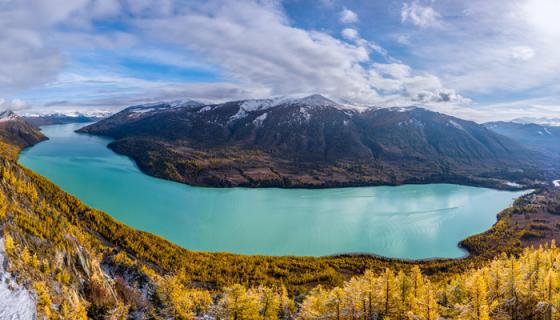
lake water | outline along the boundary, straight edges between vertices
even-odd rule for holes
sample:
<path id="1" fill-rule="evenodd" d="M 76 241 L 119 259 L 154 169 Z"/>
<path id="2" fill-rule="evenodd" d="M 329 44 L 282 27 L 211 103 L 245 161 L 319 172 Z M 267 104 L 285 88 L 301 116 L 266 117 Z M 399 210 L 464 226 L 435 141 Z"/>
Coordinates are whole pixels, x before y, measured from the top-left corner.
<path id="1" fill-rule="evenodd" d="M 439 257 L 460 257 L 465 254 L 456 244 L 467 236 L 487 230 L 496 220 L 496 213 L 512 204 L 513 200 L 525 192 L 512 192 L 445 184 L 409 185 L 394 187 L 366 187 L 312 190 L 300 189 L 260 189 L 232 188 L 228 189 L 193 187 L 148 176 L 140 172 L 134 162 L 127 157 L 118 155 L 106 147 L 110 139 L 73 132 L 84 124 L 44 126 L 42 131 L 51 139 L 21 152 L 20 163 L 45 176 L 92 207 L 105 211 L 118 220 L 136 228 L 160 235 L 188 249 L 217 252 L 222 251 L 249 254 L 282 255 L 308 255 L 315 256 L 354 252 L 373 253 L 385 256 L 412 259 Z"/>

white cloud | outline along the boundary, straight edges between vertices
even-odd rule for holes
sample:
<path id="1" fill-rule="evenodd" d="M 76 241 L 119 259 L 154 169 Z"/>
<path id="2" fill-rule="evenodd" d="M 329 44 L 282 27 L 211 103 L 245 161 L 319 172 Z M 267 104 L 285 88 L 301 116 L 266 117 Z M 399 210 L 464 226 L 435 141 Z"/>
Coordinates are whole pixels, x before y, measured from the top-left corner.
<path id="1" fill-rule="evenodd" d="M 440 22 L 440 15 L 435 9 L 430 6 L 426 6 L 422 5 L 415 1 L 411 3 L 403 3 L 401 10 L 401 21 L 404 23 L 409 22 L 417 26 L 422 27 L 437 26 Z"/>
<path id="2" fill-rule="evenodd" d="M 339 12 L 339 19 L 341 23 L 349 24 L 358 22 L 359 19 L 357 14 L 353 11 L 349 9 L 345 8 L 343 10 Z"/>
<path id="3" fill-rule="evenodd" d="M 251 1 L 220 1 L 219 9 L 212 10 L 211 14 L 203 9 L 188 11 L 182 15 L 140 20 L 136 24 L 147 33 L 162 40 L 182 45 L 189 50 L 193 50 L 208 58 L 211 63 L 220 67 L 228 78 L 235 82 L 245 83 L 246 87 L 268 87 L 271 95 L 299 92 L 321 92 L 326 93 L 345 90 L 348 94 L 365 99 L 376 97 L 375 89 L 365 81 L 365 70 L 361 64 L 369 61 L 368 48 L 343 42 L 325 33 L 313 31 L 307 31 L 290 26 L 282 12 L 278 8 Z M 184 30 L 197 30 L 197 32 L 184 32 Z"/>
<path id="4" fill-rule="evenodd" d="M 37 86 L 54 80 L 57 74 L 63 70 L 65 61 L 62 50 L 78 46 L 115 48 L 115 43 L 132 43 L 132 36 L 122 33 L 111 34 L 106 37 L 95 33 L 91 28 L 91 21 L 95 19 L 118 15 L 121 9 L 119 0 L 75 0 L 71 1 L 59 0 L 5 0 L 0 2 L 0 68 L 0 94 L 12 94 L 23 89 Z M 75 31 L 61 31 L 62 29 Z"/>
<path id="5" fill-rule="evenodd" d="M 54 48 L 49 48 L 45 41 L 44 25 L 48 25 L 48 19 L 36 19 L 35 15 L 25 8 L 19 7 L 15 2 L 0 2 L 0 93 L 11 92 L 15 90 L 43 83 L 51 79 L 62 68 L 62 59 L 59 51 Z"/>
<path id="6" fill-rule="evenodd" d="M 19 110 L 23 110 L 31 108 L 31 106 L 27 103 L 26 102 L 19 99 L 8 100 L 1 98 L 0 99 L 0 111 L 10 110 L 14 111 Z"/>
<path id="7" fill-rule="evenodd" d="M 543 33 L 560 40 L 560 22 L 558 18 L 558 14 L 560 11 L 560 2 L 556 0 L 529 0 L 521 3 L 520 16 L 533 28 L 540 33 Z"/>
<path id="8" fill-rule="evenodd" d="M 461 109 L 457 111 L 458 115 L 481 122 L 504 120 L 507 121 L 519 118 L 544 117 L 552 119 L 557 118 L 560 113 L 560 96 L 554 96 L 524 99 L 512 102 L 505 102 L 483 105 L 477 105 L 470 108 Z"/>
<path id="9" fill-rule="evenodd" d="M 411 76 L 411 70 L 410 66 L 400 63 L 391 63 L 389 64 L 374 64 L 374 67 L 382 74 L 389 77 L 396 79 L 403 79 Z"/>
<path id="10" fill-rule="evenodd" d="M 0 17 L 11 12 L 10 20 L 0 20 L 0 25 L 6 24 L 10 31 L 1 31 L 17 39 L 7 44 L 15 48 L 21 39 L 26 39 L 22 51 L 36 53 L 37 57 L 23 54 L 6 60 L 16 67 L 0 66 L 0 86 L 4 75 L 8 86 L 21 87 L 43 85 L 32 96 L 55 92 L 64 97 L 64 106 L 116 107 L 140 100 L 189 97 L 197 99 L 220 100 L 250 98 L 299 93 L 320 93 L 360 103 L 379 104 L 441 103 L 445 104 L 466 103 L 465 99 L 443 85 L 439 78 L 427 72 L 417 72 L 405 64 L 396 61 L 379 45 L 360 37 L 357 28 L 347 28 L 341 32 L 345 40 L 339 39 L 325 32 L 294 28 L 279 2 L 251 0 L 213 0 L 202 2 L 177 2 L 167 0 L 105 1 L 79 0 L 61 9 L 37 0 L 28 0 L 28 6 L 17 6 L 25 15 L 19 16 L 12 10 L 0 10 Z M 73 70 L 74 73 L 65 72 L 57 78 L 64 64 L 63 57 L 57 48 L 111 49 L 134 57 L 142 55 L 149 59 L 178 66 L 210 66 L 219 71 L 220 79 L 214 83 L 184 83 L 141 79 L 117 74 L 119 70 L 87 70 Z M 92 25 L 92 20 L 117 16 L 128 32 L 97 32 Z M 339 16 L 344 23 L 358 22 L 358 15 L 346 8 Z M 18 23 L 24 25 L 29 34 L 18 35 Z M 15 82 L 13 75 L 17 71 L 23 77 Z M 11 57 L 2 50 L 0 58 Z M 180 56 L 196 57 L 193 62 Z M 59 25 L 65 25 L 64 31 L 56 30 Z M 144 51 L 151 46 L 162 49 Z M 39 27 L 30 22 L 39 19 Z M 391 62 L 383 64 L 373 62 L 378 60 Z M 40 99 L 27 101 L 40 104 Z M 173 47 L 173 51 L 164 51 L 168 47 Z M 27 73 L 24 64 L 30 65 Z"/>
<path id="11" fill-rule="evenodd" d="M 471 100 L 462 96 L 451 89 L 438 88 L 431 91 L 420 91 L 416 93 L 412 97 L 413 101 L 418 101 L 418 102 L 427 104 L 434 103 L 440 103 L 438 102 L 457 104 L 465 106 L 473 102 Z"/>
<path id="12" fill-rule="evenodd" d="M 249 91 L 253 88 L 260 94 L 275 95 L 302 93 L 321 93 L 357 102 L 383 103 L 387 100 L 379 94 L 391 96 L 401 94 L 411 101 L 419 93 L 446 89 L 435 76 L 428 74 L 417 75 L 405 65 L 384 67 L 380 64 L 372 66 L 372 54 L 387 55 L 383 49 L 375 44 L 359 37 L 357 29 L 349 28 L 343 30 L 343 36 L 351 42 L 339 40 L 324 32 L 305 30 L 291 26 L 282 9 L 274 4 L 246 0 L 242 1 L 209 1 L 207 6 L 171 11 L 184 13 L 140 19 L 134 25 L 158 40 L 184 46 L 187 50 L 196 52 L 221 70 L 226 78 Z M 399 78 L 393 78 L 388 73 L 391 68 L 400 68 Z M 185 32 L 185 30 L 198 30 L 195 32 Z"/>
<path id="13" fill-rule="evenodd" d="M 538 97 L 556 96 L 558 91 L 560 63 L 560 22 L 555 13 L 547 14 L 559 3 L 555 0 L 539 0 L 499 1 L 474 0 L 466 2 L 455 2 L 451 5 L 444 2 L 432 2 L 433 9 L 442 12 L 446 12 L 446 16 L 454 18 L 445 20 L 441 17 L 441 28 L 417 28 L 412 35 L 409 47 L 416 59 L 415 64 L 437 75 L 447 86 L 473 97 L 480 102 L 484 99 L 504 101 L 511 100 L 512 105 L 521 97 Z M 492 104 L 496 107 L 506 108 L 505 104 Z M 535 113 L 541 109 L 530 109 Z"/>
<path id="14" fill-rule="evenodd" d="M 511 48 L 511 57 L 516 60 L 528 61 L 529 60 L 533 59 L 535 56 L 535 52 L 533 48 L 526 46 L 515 46 Z"/>
<path id="15" fill-rule="evenodd" d="M 406 34 L 400 34 L 396 36 L 396 41 L 401 44 L 407 46 L 411 44 L 410 39 L 410 35 Z"/>
<path id="16" fill-rule="evenodd" d="M 350 28 L 344 28 L 341 33 L 343 37 L 349 40 L 354 40 L 358 38 L 358 32 L 356 29 Z"/>

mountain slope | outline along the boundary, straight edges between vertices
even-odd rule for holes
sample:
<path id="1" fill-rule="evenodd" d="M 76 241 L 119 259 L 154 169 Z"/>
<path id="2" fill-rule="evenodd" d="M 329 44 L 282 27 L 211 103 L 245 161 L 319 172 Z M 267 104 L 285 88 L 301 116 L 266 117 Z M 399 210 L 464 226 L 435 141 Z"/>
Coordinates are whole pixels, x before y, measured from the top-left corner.
<path id="1" fill-rule="evenodd" d="M 484 124 L 486 127 L 500 134 L 518 142 L 525 147 L 532 150 L 553 156 L 558 161 L 560 161 L 560 127 L 543 125 L 531 123 L 501 122 L 491 122 Z"/>
<path id="2" fill-rule="evenodd" d="M 543 168 L 546 157 L 526 149 L 515 142 L 473 122 L 466 121 L 417 107 L 358 110 L 329 100 L 319 95 L 296 99 L 282 98 L 236 101 L 215 105 L 197 105 L 186 108 L 160 108 L 138 114 L 137 107 L 130 107 L 104 120 L 81 129 L 82 132 L 104 135 L 117 139 L 109 145 L 113 150 L 132 157 L 145 172 L 160 177 L 195 185 L 214 186 L 240 186 L 321 187 L 429 182 L 453 182 L 481 185 L 504 186 L 505 180 L 517 181 L 526 184 L 533 184 L 535 178 L 544 178 Z"/>
<path id="3" fill-rule="evenodd" d="M 0 113 L 0 141 L 9 141 L 10 144 L 22 148 L 34 144 L 48 138 L 30 125 L 21 117 L 10 111 L 5 111 Z"/>
<path id="4" fill-rule="evenodd" d="M 464 259 L 442 259 L 413 262 L 361 255 L 349 255 L 316 258 L 306 257 L 272 257 L 196 252 L 182 248 L 154 235 L 136 230 L 116 221 L 106 214 L 88 207 L 50 182 L 17 164 L 17 152 L 32 143 L 18 147 L 1 138 L 8 135 L 2 130 L 10 127 L 0 125 L 0 237 L 5 249 L 1 252 L 6 272 L 22 286 L 32 291 L 39 319 L 191 319 L 195 317 L 227 318 L 243 309 L 243 317 L 259 318 L 273 318 L 277 312 L 279 319 L 305 319 L 305 307 L 286 296 L 298 297 L 298 302 L 314 287 L 319 284 L 329 287 L 340 284 L 351 276 L 370 270 L 372 275 L 382 275 L 387 269 L 407 271 L 416 266 L 432 280 L 446 283 L 450 278 L 457 279 L 457 274 L 483 264 L 500 253 L 520 254 L 524 246 L 545 243 L 558 236 L 559 210 L 560 189 L 547 189 L 523 197 L 516 201 L 515 205 L 499 214 L 499 221 L 489 231 L 466 239 L 461 245 L 472 254 Z M 27 126 L 26 136 L 41 137 L 35 126 Z M 376 289 L 375 294 L 385 293 Z"/>

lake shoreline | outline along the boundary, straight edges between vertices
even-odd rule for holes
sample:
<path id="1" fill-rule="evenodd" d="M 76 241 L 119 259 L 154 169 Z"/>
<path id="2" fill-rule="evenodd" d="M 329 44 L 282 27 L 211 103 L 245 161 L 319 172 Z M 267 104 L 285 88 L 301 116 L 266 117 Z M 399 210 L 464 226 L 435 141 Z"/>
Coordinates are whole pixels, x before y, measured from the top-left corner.
<path id="1" fill-rule="evenodd" d="M 65 133 L 57 132 L 63 136 L 58 137 L 56 132 L 54 138 L 53 136 L 54 141 L 49 141 L 47 147 L 50 145 L 60 143 L 63 141 L 66 145 L 60 150 L 55 150 L 56 152 L 52 153 L 52 156 L 61 157 L 60 160 L 57 160 L 50 165 L 61 166 L 61 171 L 62 176 L 72 173 L 76 166 L 83 166 L 82 162 L 88 162 L 87 158 L 83 158 L 79 153 L 75 153 L 77 147 L 79 150 L 83 146 L 94 145 L 96 152 L 101 152 L 104 156 L 90 165 L 94 167 L 87 166 L 83 171 L 75 172 L 73 175 L 81 180 L 88 181 L 88 186 L 86 191 L 76 192 L 75 185 L 77 181 L 75 177 L 65 183 L 60 184 L 60 178 L 54 180 L 59 186 L 77 196 L 87 204 L 104 211 L 112 213 L 114 217 L 126 224 L 131 225 L 136 228 L 141 230 L 145 230 L 154 234 L 160 235 L 171 241 L 191 250 L 206 252 L 232 252 L 235 254 L 244 254 L 264 256 L 298 256 L 321 257 L 330 256 L 347 255 L 351 253 L 355 254 L 361 252 L 366 252 L 369 254 L 386 257 L 389 259 L 406 259 L 411 261 L 421 259 L 458 259 L 465 258 L 467 255 L 464 250 L 464 249 L 459 246 L 460 241 L 472 234 L 485 230 L 495 222 L 495 213 L 504 207 L 496 208 L 494 212 L 491 208 L 489 213 L 488 209 L 483 210 L 479 209 L 471 210 L 487 217 L 480 221 L 485 221 L 482 226 L 479 226 L 474 229 L 469 229 L 468 225 L 472 223 L 469 220 L 479 221 L 478 219 L 472 218 L 470 213 L 462 219 L 468 219 L 458 224 L 464 230 L 452 231 L 455 227 L 440 227 L 433 229 L 429 224 L 421 228 L 429 228 L 424 231 L 421 229 L 415 230 L 413 221 L 419 219 L 427 221 L 425 222 L 431 221 L 425 219 L 434 219 L 430 216 L 438 217 L 436 221 L 443 219 L 447 219 L 446 216 L 450 215 L 449 221 L 456 221 L 452 217 L 457 214 L 452 203 L 448 204 L 441 204 L 438 206 L 433 207 L 430 205 L 424 208 L 420 207 L 413 207 L 407 208 L 408 204 L 405 203 L 416 203 L 412 198 L 408 201 L 404 202 L 400 201 L 396 201 L 392 198 L 385 199 L 383 194 L 387 193 L 389 195 L 395 194 L 395 196 L 402 194 L 401 197 L 405 197 L 409 198 L 412 196 L 417 198 L 416 192 L 423 190 L 422 192 L 426 192 L 429 190 L 440 190 L 436 192 L 441 192 L 445 190 L 455 190 L 454 193 L 464 189 L 466 191 L 460 191 L 460 194 L 465 192 L 475 194 L 481 193 L 506 192 L 501 190 L 491 191 L 487 188 L 481 189 L 471 186 L 452 185 L 443 183 L 437 184 L 414 184 L 395 186 L 397 185 L 386 186 L 364 187 L 361 186 L 353 188 L 349 187 L 336 189 L 331 188 L 325 189 L 311 189 L 279 188 L 265 188 L 259 189 L 238 187 L 225 189 L 223 188 L 204 188 L 194 187 L 183 184 L 178 184 L 172 181 L 151 177 L 140 171 L 138 167 L 133 160 L 126 156 L 117 154 L 107 148 L 107 144 L 110 143 L 111 139 L 103 138 L 93 135 L 88 134 L 84 135 L 72 132 L 73 133 Z M 141 216 L 148 220 L 139 224 L 137 218 L 131 218 L 128 213 L 123 215 L 123 212 L 139 212 L 146 211 L 146 209 L 141 207 L 131 207 L 129 208 L 127 204 L 134 204 L 138 202 L 138 200 L 134 200 L 137 196 L 137 192 L 128 196 L 124 195 L 125 197 L 129 197 L 130 201 L 125 199 L 119 200 L 115 199 L 109 201 L 116 201 L 120 202 L 109 206 L 103 205 L 100 206 L 98 201 L 91 197 L 92 193 L 97 193 L 101 190 L 101 197 L 114 198 L 115 195 L 110 193 L 103 196 L 103 189 L 105 189 L 116 183 L 122 183 L 121 178 L 128 179 L 124 176 L 117 176 L 113 182 L 104 182 L 101 184 L 94 184 L 101 176 L 104 176 L 106 171 L 96 171 L 97 173 L 90 175 L 89 171 L 96 168 L 99 164 L 103 164 L 110 159 L 105 157 L 116 157 L 119 164 L 113 169 L 124 170 L 130 170 L 125 168 L 130 165 L 134 166 L 133 171 L 136 170 L 139 176 L 139 181 L 123 184 L 121 189 L 128 189 L 131 187 L 137 188 L 147 181 L 154 180 L 158 184 L 164 184 L 166 191 L 156 189 L 149 192 L 148 198 L 153 197 L 155 193 L 167 197 L 161 204 L 163 206 L 168 206 L 170 200 L 177 198 L 182 198 L 186 196 L 185 201 L 195 205 L 193 209 L 191 204 L 187 207 L 192 209 L 182 209 L 181 207 L 176 207 L 177 209 L 170 212 L 182 212 L 186 210 L 191 213 L 185 213 L 190 221 L 188 225 L 195 227 L 201 224 L 198 222 L 193 222 L 193 218 L 197 221 L 201 219 L 215 219 L 211 221 L 223 220 L 224 211 L 229 211 L 233 208 L 225 209 L 220 209 L 214 208 L 208 213 L 204 213 L 206 209 L 201 210 L 196 208 L 196 203 L 202 201 L 206 203 L 215 203 L 225 195 L 230 195 L 225 198 L 235 195 L 243 195 L 248 196 L 247 201 L 252 202 L 253 207 L 255 206 L 254 200 L 257 199 L 257 203 L 262 203 L 257 207 L 253 208 L 255 210 L 259 212 L 268 212 L 268 215 L 257 214 L 253 215 L 249 219 L 250 222 L 247 221 L 241 224 L 240 225 L 237 217 L 233 218 L 229 224 L 224 222 L 224 224 L 222 231 L 215 231 L 221 234 L 229 234 L 232 238 L 229 238 L 224 235 L 221 236 L 231 240 L 224 241 L 214 240 L 215 247 L 203 245 L 204 246 L 197 245 L 193 245 L 193 241 L 206 241 L 204 237 L 200 239 L 186 238 L 180 238 L 176 235 L 170 234 L 176 227 L 173 226 L 184 224 L 183 220 L 172 220 L 180 217 L 173 218 L 168 222 L 163 222 L 168 219 L 156 219 L 154 216 L 147 213 L 149 215 L 142 214 Z M 330 244 L 326 243 L 322 245 L 325 249 L 317 251 L 307 249 L 302 251 L 288 249 L 291 247 L 278 251 L 271 250 L 267 248 L 272 248 L 286 242 L 284 237 L 280 231 L 276 231 L 276 229 L 283 230 L 284 226 L 287 232 L 291 232 L 293 237 L 296 235 L 292 234 L 296 231 L 306 238 L 313 237 L 313 234 L 319 231 L 319 234 L 346 234 L 349 232 L 354 235 L 349 239 L 342 239 L 345 241 L 357 241 L 354 246 L 350 245 L 344 245 L 345 242 L 340 242 L 340 244 L 334 239 L 329 238 Z M 383 246 L 392 245 L 393 240 L 386 244 L 382 242 L 387 240 L 383 234 L 389 232 L 389 234 L 394 234 L 395 230 L 404 229 L 407 224 L 411 224 L 410 230 L 404 232 L 402 237 L 400 236 L 396 239 L 399 241 L 394 244 L 395 245 L 401 241 L 410 241 L 412 240 L 404 240 L 417 233 L 431 233 L 438 229 L 443 231 L 436 231 L 437 233 L 444 231 L 448 233 L 455 234 L 452 240 L 448 239 L 439 241 L 433 240 L 430 244 L 426 243 L 422 246 L 422 241 L 413 240 L 410 243 L 414 243 L 419 248 L 412 250 L 411 248 L 413 254 L 411 255 L 400 253 L 393 253 L 389 251 L 379 249 L 379 245 Z M 328 205 L 323 205 L 324 208 L 328 208 L 332 213 L 322 213 L 314 218 L 313 222 L 307 223 L 303 220 L 298 222 L 300 226 L 296 228 L 292 226 L 288 227 L 285 223 L 291 220 L 286 220 L 283 215 L 293 211 L 293 209 L 283 208 L 290 203 L 299 203 L 299 205 L 303 205 L 307 206 L 317 202 L 316 196 L 322 194 L 328 197 L 320 201 L 337 201 Z M 257 221 L 262 221 L 262 223 L 271 224 L 275 230 L 270 230 L 259 237 L 261 243 L 264 239 L 270 238 L 270 243 L 263 243 L 251 248 L 252 244 L 246 249 L 234 249 L 235 245 L 225 245 L 238 235 L 241 234 L 246 236 L 255 232 L 263 232 L 261 231 L 256 231 L 262 228 L 252 229 L 246 229 L 246 228 L 244 223 L 254 224 L 259 222 Z M 353 222 L 349 220 L 340 226 L 344 226 L 349 223 L 353 224 L 347 226 L 347 231 L 338 230 L 340 222 L 345 220 L 340 221 L 340 219 L 356 219 L 352 217 L 356 214 L 351 212 L 357 209 L 353 209 L 344 214 L 344 212 L 350 210 L 347 208 L 355 208 L 357 204 L 359 207 L 365 205 L 370 211 L 380 205 L 380 201 L 385 201 L 383 203 L 389 204 L 391 206 L 397 206 L 378 217 L 375 211 L 378 211 L 378 209 L 373 210 L 373 212 L 366 214 L 366 211 L 355 217 L 363 217 L 359 219 L 368 219 L 368 220 L 357 222 Z M 309 210 L 317 210 L 312 207 L 303 207 L 297 210 L 291 215 L 295 214 L 294 218 L 299 220 L 309 215 Z M 386 221 L 387 218 L 394 219 L 405 219 L 403 220 L 396 220 L 387 225 L 383 222 L 368 222 L 374 224 L 369 226 L 374 229 L 369 230 L 367 221 L 370 219 L 383 219 L 379 221 Z M 63 140 L 59 140 L 60 137 L 64 137 L 69 135 L 79 140 L 74 141 L 74 145 L 68 145 L 72 141 Z M 502 193 L 502 201 L 507 201 L 509 206 L 512 200 L 506 200 L 511 199 L 508 193 Z M 71 127 L 52 127 L 47 130 L 45 126 L 45 131 L 52 130 L 62 130 L 61 128 L 67 128 L 63 130 L 68 130 Z M 370 238 L 358 241 L 358 235 L 365 233 Z M 443 246 L 449 249 L 445 250 L 452 250 L 447 252 L 443 251 L 438 253 L 437 248 Z M 496 196 L 491 196 L 485 200 L 478 199 L 480 200 L 473 202 L 484 202 L 488 201 L 493 202 L 491 199 Z M 219 200 L 220 202 L 227 201 L 225 202 L 235 204 L 237 200 L 233 199 L 225 200 Z M 49 154 L 49 158 L 45 158 L 45 160 L 36 159 L 36 161 L 54 161 Z M 199 212 L 203 215 L 199 218 L 195 218 L 197 214 L 192 217 L 193 212 Z M 262 200 L 258 200 L 261 197 L 270 193 L 271 198 L 263 198 Z M 201 230 L 195 231 L 193 230 L 186 233 L 200 234 Z M 196 198 L 189 200 L 191 196 L 188 194 L 195 192 Z M 272 240 L 275 232 L 279 232 L 277 240 Z M 154 208 L 151 212 L 159 212 L 162 207 Z M 366 228 L 357 235 L 356 231 L 360 229 L 353 229 L 356 228 Z M 158 213 L 158 215 L 164 214 L 160 217 L 166 217 L 166 211 Z M 203 201 L 201 197 L 211 196 L 207 200 Z M 155 204 L 146 203 L 144 206 L 150 207 Z M 311 227 L 318 229 L 314 231 L 305 229 Z M 178 189 L 180 192 L 174 196 L 175 193 L 174 188 Z M 319 218 L 326 221 L 323 222 L 319 222 L 315 220 Z M 29 150 L 23 152 L 24 156 L 29 154 Z M 111 171 L 111 175 L 118 174 L 120 173 Z M 68 155 L 68 151 L 64 151 L 65 147 L 67 149 L 72 153 Z M 267 203 L 272 200 L 277 205 Z M 274 208 L 274 212 L 270 212 L 271 205 Z M 426 200 L 422 200 L 415 205 L 421 204 Z M 166 225 L 170 225 L 165 229 L 160 229 Z M 219 199 L 214 197 L 223 194 Z M 43 149 L 45 145 L 36 148 Z M 122 193 L 116 190 L 112 193 Z M 436 212 L 441 209 L 446 209 L 441 212 Z M 137 174 L 132 172 L 126 175 L 132 174 L 135 175 Z M 393 228 L 398 228 L 393 231 L 387 231 L 388 230 L 393 230 Z M 241 209 L 243 212 L 249 209 Z M 375 195 L 380 192 L 382 192 L 382 194 Z M 268 217 L 273 220 L 268 221 Z M 44 171 L 38 171 L 44 174 Z M 461 213 L 461 218 L 463 215 L 465 213 Z M 462 208 L 465 204 L 460 205 Z M 448 223 L 449 222 L 445 222 L 444 226 Z M 285 197 L 289 197 L 282 201 Z M 301 213 L 297 214 L 297 213 L 303 210 Z M 478 224 L 483 222 L 475 222 Z M 250 237 L 245 241 L 249 241 Z M 187 241 L 184 239 L 192 239 Z M 434 258 L 436 257 L 444 257 L 442 258 Z M 278 225 L 278 228 L 273 226 Z M 185 230 L 190 230 L 191 227 Z M 164 209 L 168 211 L 169 213 L 169 209 Z M 216 216 L 217 213 L 221 213 L 220 214 Z M 425 249 L 420 250 L 421 247 Z M 172 203 L 177 201 L 173 200 Z M 518 189 L 517 192 L 521 192 Z M 183 192 L 189 192 L 186 194 Z M 414 192 L 411 195 L 410 192 Z M 216 196 L 212 196 L 213 193 Z M 305 196 L 302 199 L 301 196 Z M 347 201 L 345 202 L 339 202 L 341 201 Z M 235 205 L 239 207 L 239 204 Z M 355 238 L 357 240 L 351 240 Z M 323 243 L 321 240 L 319 243 Z M 440 242 L 440 245 L 436 244 Z M 256 235 L 251 237 L 256 237 Z M 139 201 L 143 203 L 145 202 Z M 276 202 L 280 201 L 280 203 Z M 345 203 L 349 201 L 349 203 Z M 215 216 L 215 218 L 211 217 Z M 489 191 L 482 191 L 487 190 Z"/>
<path id="2" fill-rule="evenodd" d="M 321 184 L 293 183 L 285 184 L 287 183 L 274 181 L 264 183 L 260 182 L 254 183 L 243 183 L 232 185 L 221 182 L 198 183 L 198 182 L 161 174 L 146 165 L 132 154 L 125 152 L 113 144 L 115 140 L 109 136 L 99 135 L 75 131 L 80 134 L 98 136 L 114 140 L 107 145 L 107 148 L 118 154 L 130 158 L 144 174 L 157 178 L 176 182 L 195 187 L 210 188 L 241 188 L 264 189 L 268 188 L 291 189 L 305 189 L 309 190 L 324 189 L 367 187 L 389 186 L 393 187 L 407 185 L 447 184 L 451 184 L 474 187 L 487 188 L 496 190 L 515 191 L 520 191 L 538 188 L 543 186 L 543 184 L 536 183 L 520 185 L 520 187 L 514 186 L 518 183 L 513 183 L 507 180 L 473 178 L 469 178 L 464 176 L 449 176 L 435 177 L 420 179 L 413 178 L 397 182 L 384 181 L 356 182 L 325 182 Z"/>
<path id="3" fill-rule="evenodd" d="M 396 187 L 406 185 L 450 184 L 473 187 L 487 188 L 496 190 L 511 191 L 521 191 L 534 189 L 542 187 L 546 185 L 541 183 L 523 184 L 513 183 L 509 180 L 490 178 L 470 177 L 458 175 L 456 176 L 437 176 L 420 179 L 414 178 L 396 182 L 387 181 L 353 182 L 352 181 L 343 183 L 327 182 L 320 185 L 302 183 L 296 184 L 290 184 L 274 182 L 266 183 L 251 183 L 247 184 L 231 185 L 220 183 L 197 183 L 172 176 L 159 174 L 146 165 L 133 154 L 123 151 L 114 144 L 119 140 L 107 135 L 86 132 L 81 130 L 93 123 L 83 123 L 81 128 L 74 131 L 76 134 L 94 136 L 105 138 L 109 141 L 106 147 L 117 154 L 127 157 L 132 160 L 140 171 L 145 174 L 155 178 L 181 183 L 189 186 L 207 188 L 238 188 L 261 189 L 273 188 L 284 189 L 300 189 L 307 190 L 326 189 L 345 188 L 368 187 L 376 187 L 381 186 Z"/>
<path id="4" fill-rule="evenodd" d="M 193 180 L 161 174 L 151 167 L 146 165 L 141 161 L 134 154 L 126 152 L 116 146 L 111 142 L 107 147 L 116 153 L 128 157 L 133 160 L 141 171 L 150 176 L 180 183 L 191 186 L 217 188 L 234 188 L 238 187 L 247 188 L 270 188 L 293 189 L 308 189 L 312 190 L 319 189 L 347 188 L 360 187 L 394 186 L 411 185 L 422 185 L 438 183 L 455 184 L 459 185 L 486 188 L 498 190 L 514 191 L 527 190 L 542 187 L 543 185 L 538 183 L 524 184 L 520 187 L 513 186 L 509 180 L 500 180 L 492 178 L 484 179 L 479 178 L 474 179 L 463 176 L 453 176 L 435 177 L 419 179 L 415 178 L 407 179 L 398 182 L 384 181 L 369 181 L 365 182 L 359 181 L 340 182 L 324 181 L 319 184 L 299 183 L 289 183 L 274 181 L 232 184 L 214 181 L 205 183 L 201 183 Z"/>

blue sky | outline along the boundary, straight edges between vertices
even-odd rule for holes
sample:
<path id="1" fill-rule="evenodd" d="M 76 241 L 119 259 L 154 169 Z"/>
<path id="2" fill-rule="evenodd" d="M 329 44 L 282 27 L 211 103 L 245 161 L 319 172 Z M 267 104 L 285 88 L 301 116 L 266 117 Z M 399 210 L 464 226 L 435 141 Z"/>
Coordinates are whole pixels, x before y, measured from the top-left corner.
<path id="1" fill-rule="evenodd" d="M 212 0 L 206 1 L 130 0 L 6 0 L 0 3 L 0 85 L 0 108 L 18 109 L 22 112 L 86 110 L 117 110 L 127 105 L 157 100 L 192 99 L 207 101 L 219 101 L 293 94 L 319 93 L 350 103 L 381 106 L 422 105 L 435 110 L 479 121 L 560 115 L 560 21 L 556 16 L 560 9 L 558 0 L 473 1 L 429 0 L 396 1 L 342 0 Z"/>

